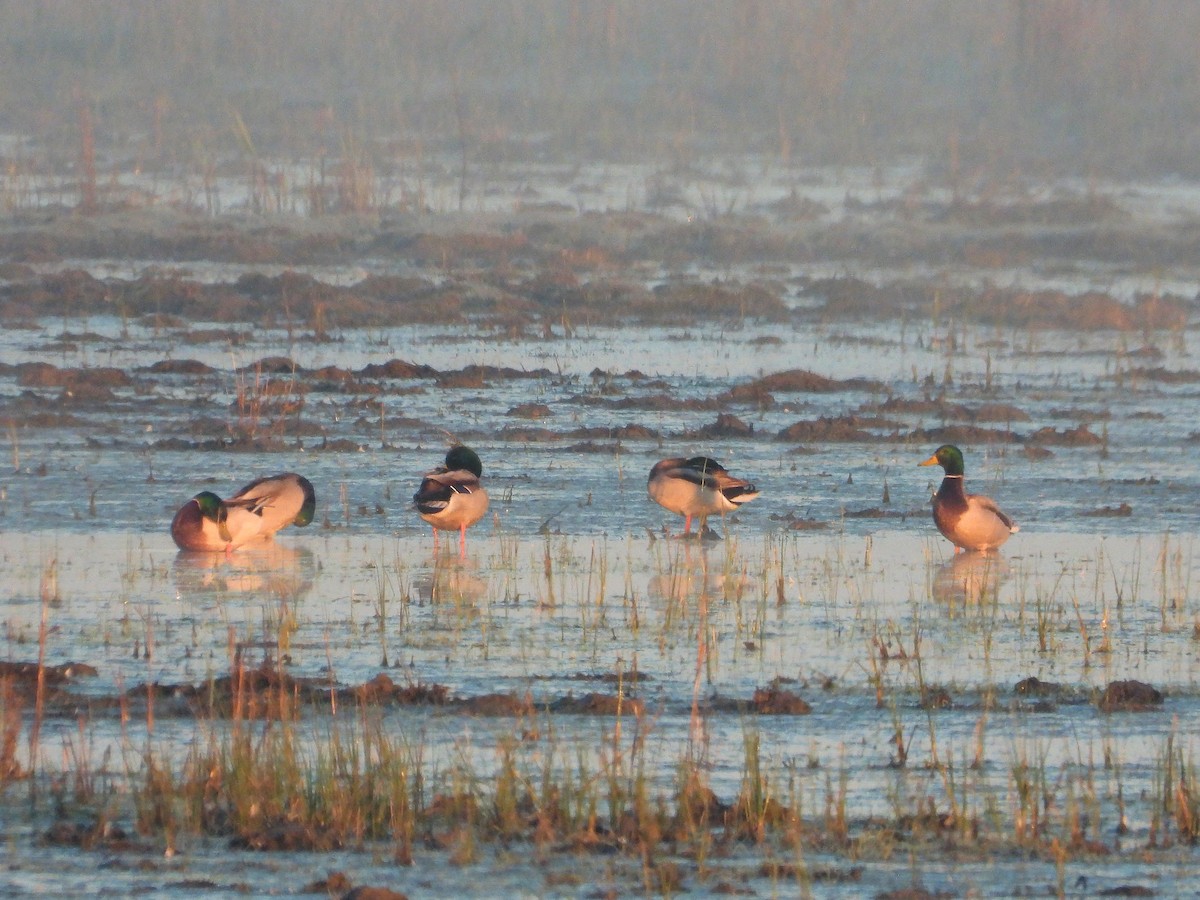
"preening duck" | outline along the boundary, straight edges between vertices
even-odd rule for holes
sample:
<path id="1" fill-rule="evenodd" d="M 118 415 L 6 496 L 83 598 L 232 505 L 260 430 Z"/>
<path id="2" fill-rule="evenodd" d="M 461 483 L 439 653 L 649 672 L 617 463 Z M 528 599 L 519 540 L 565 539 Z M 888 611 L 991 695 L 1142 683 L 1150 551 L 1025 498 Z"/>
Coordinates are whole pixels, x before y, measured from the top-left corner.
<path id="1" fill-rule="evenodd" d="M 760 493 L 751 482 L 730 475 L 724 467 L 713 458 L 701 457 L 664 459 L 653 466 L 650 472 L 647 488 L 650 498 L 668 510 L 685 517 L 685 534 L 690 533 L 692 517 L 700 517 L 699 532 L 703 534 L 707 517 L 715 513 L 722 515 L 757 497 Z"/>
<path id="2" fill-rule="evenodd" d="M 314 517 L 316 501 L 314 488 L 306 478 L 295 473 L 284 473 L 254 480 L 226 501 L 211 491 L 200 492 L 178 510 L 171 524 L 171 534 L 177 546 L 186 551 L 206 551 L 231 553 L 235 549 L 252 541 L 268 539 L 287 525 L 307 526 Z"/>
<path id="3" fill-rule="evenodd" d="M 954 544 L 956 553 L 961 549 L 984 552 L 998 548 L 1019 528 L 998 506 L 995 501 L 986 496 L 966 493 L 964 487 L 964 459 L 959 447 L 947 444 L 938 448 L 930 458 L 919 464 L 923 466 L 940 465 L 945 473 L 938 490 L 931 499 L 933 519 L 940 533 Z"/>
<path id="4" fill-rule="evenodd" d="M 465 541 L 466 529 L 483 518 L 489 506 L 488 494 L 481 484 L 482 464 L 478 455 L 466 446 L 456 445 L 447 452 L 443 465 L 426 474 L 413 498 L 413 502 L 420 516 L 433 527 L 436 550 L 438 530 L 460 531 L 460 554 L 465 556 Z"/>
<path id="5" fill-rule="evenodd" d="M 228 505 L 246 508 L 262 519 L 261 531 L 266 535 L 272 535 L 288 525 L 307 526 L 314 518 L 316 504 L 315 491 L 310 481 L 301 475 L 289 472 L 258 479 L 246 485 L 227 501 Z"/>

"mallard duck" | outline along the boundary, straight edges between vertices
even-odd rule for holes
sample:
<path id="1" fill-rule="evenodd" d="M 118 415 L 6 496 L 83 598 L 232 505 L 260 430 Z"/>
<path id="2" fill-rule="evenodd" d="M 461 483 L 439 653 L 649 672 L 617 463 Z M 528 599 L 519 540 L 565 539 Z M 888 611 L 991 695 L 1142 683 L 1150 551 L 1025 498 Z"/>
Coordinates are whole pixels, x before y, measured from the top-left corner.
<path id="1" fill-rule="evenodd" d="M 966 493 L 964 489 L 964 462 L 962 452 L 954 445 L 942 445 L 920 466 L 940 465 L 944 470 L 944 477 L 938 490 L 931 499 L 933 519 L 940 533 L 954 544 L 956 553 L 961 549 L 984 552 L 998 548 L 1019 528 L 989 497 Z"/>
<path id="2" fill-rule="evenodd" d="M 203 491 L 196 495 L 178 510 L 171 524 L 171 535 L 179 548 L 186 551 L 207 551 L 231 553 L 234 549 L 261 536 L 262 520 L 244 507 L 230 506 L 212 491 Z"/>
<path id="3" fill-rule="evenodd" d="M 420 516 L 433 527 L 436 550 L 438 530 L 460 531 L 460 554 L 466 556 L 465 530 L 483 518 L 489 506 L 488 494 L 481 484 L 482 464 L 478 455 L 466 446 L 456 445 L 447 452 L 444 464 L 426 474 L 413 498 L 413 502 Z"/>
<path id="4" fill-rule="evenodd" d="M 262 519 L 261 531 L 266 535 L 272 535 L 288 525 L 303 527 L 311 523 L 314 517 L 316 504 L 315 491 L 310 481 L 301 475 L 289 472 L 257 479 L 240 489 L 233 497 L 226 501 L 227 505 L 247 508 Z"/>
<path id="5" fill-rule="evenodd" d="M 706 517 L 715 513 L 724 514 L 757 497 L 760 492 L 749 482 L 731 475 L 716 460 L 706 457 L 665 459 L 655 464 L 650 471 L 647 488 L 650 498 L 671 512 L 685 516 L 685 534 L 689 534 L 693 516 L 700 518 L 699 533 L 704 534 Z"/>
<path id="6" fill-rule="evenodd" d="M 223 551 L 227 554 L 247 543 L 268 538 L 287 525 L 306 526 L 314 517 L 316 501 L 313 486 L 306 478 L 295 473 L 284 473 L 254 480 L 226 501 L 211 491 L 201 491 L 179 509 L 172 522 L 171 535 L 181 549 L 191 551 Z"/>

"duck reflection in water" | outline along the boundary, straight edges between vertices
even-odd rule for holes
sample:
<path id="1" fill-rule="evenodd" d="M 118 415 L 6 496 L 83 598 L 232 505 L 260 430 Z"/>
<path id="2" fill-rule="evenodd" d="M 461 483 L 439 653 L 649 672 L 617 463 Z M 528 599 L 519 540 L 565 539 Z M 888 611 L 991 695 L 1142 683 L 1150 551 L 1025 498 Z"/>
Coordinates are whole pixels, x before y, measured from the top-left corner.
<path id="1" fill-rule="evenodd" d="M 956 554 L 937 568 L 933 578 L 932 593 L 935 600 L 948 606 L 984 604 L 996 600 L 1000 586 L 1011 574 L 1011 567 L 1005 558 L 995 553 L 968 552 Z"/>
<path id="2" fill-rule="evenodd" d="M 705 542 L 694 541 L 666 544 L 668 554 L 647 581 L 646 588 L 648 597 L 676 606 L 693 609 L 711 600 L 732 599 L 758 583 L 756 579 L 739 568 L 729 571 L 723 561 L 724 549 L 716 560 L 709 553 L 718 549 Z"/>
<path id="3" fill-rule="evenodd" d="M 183 596 L 204 594 L 265 596 L 289 600 L 298 599 L 312 590 L 315 573 L 314 555 L 308 548 L 266 541 L 240 548 L 239 552 L 229 555 L 206 552 L 179 551 L 174 560 L 172 574 L 177 592 Z"/>
<path id="4" fill-rule="evenodd" d="M 432 568 L 415 576 L 411 587 L 421 603 L 442 603 L 467 604 L 475 605 L 485 597 L 489 584 L 479 573 L 479 564 L 473 557 L 456 557 L 450 553 L 434 553 Z"/>

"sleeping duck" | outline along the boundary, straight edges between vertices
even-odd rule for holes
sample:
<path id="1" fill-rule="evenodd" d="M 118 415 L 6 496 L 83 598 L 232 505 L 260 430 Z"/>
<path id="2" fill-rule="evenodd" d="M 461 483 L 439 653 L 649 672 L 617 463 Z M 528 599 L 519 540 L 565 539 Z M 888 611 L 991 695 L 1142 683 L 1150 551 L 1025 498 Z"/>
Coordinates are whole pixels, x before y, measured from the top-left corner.
<path id="1" fill-rule="evenodd" d="M 421 517 L 433 527 L 435 550 L 438 530 L 460 531 L 460 555 L 466 556 L 465 530 L 483 518 L 489 506 L 488 494 L 481 484 L 482 464 L 478 455 L 466 446 L 456 445 L 447 452 L 443 465 L 426 474 L 413 498 L 414 505 Z"/>

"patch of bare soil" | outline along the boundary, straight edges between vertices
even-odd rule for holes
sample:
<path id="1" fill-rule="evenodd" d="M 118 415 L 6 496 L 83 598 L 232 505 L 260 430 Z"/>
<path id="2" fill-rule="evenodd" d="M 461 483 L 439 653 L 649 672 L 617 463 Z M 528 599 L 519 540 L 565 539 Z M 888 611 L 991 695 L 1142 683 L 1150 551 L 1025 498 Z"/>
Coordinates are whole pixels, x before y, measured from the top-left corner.
<path id="1" fill-rule="evenodd" d="M 56 387 L 74 390 L 89 387 L 129 387 L 133 382 L 129 375 L 122 370 L 110 367 L 70 368 L 66 369 L 42 362 L 21 363 L 15 367 L 17 385 L 25 387 Z"/>
<path id="2" fill-rule="evenodd" d="M 1116 506 L 1107 506 L 1085 511 L 1079 514 L 1083 517 L 1104 518 L 1125 517 L 1130 517 L 1133 513 L 1132 507 L 1127 502 L 1123 502 Z"/>
<path id="3" fill-rule="evenodd" d="M 816 309 L 790 309 L 782 280 L 702 282 L 676 277 L 651 289 L 617 276 L 647 267 L 757 263 L 763 272 L 776 263 L 839 259 L 868 267 L 914 261 L 1002 265 L 1044 258 L 1120 261 L 1147 267 L 1194 258 L 1199 248 L 1194 236 L 1158 232 L 1123 217 L 1104 198 L 996 205 L 988 201 L 952 205 L 937 211 L 897 208 L 903 229 L 864 220 L 835 226 L 793 220 L 768 227 L 758 220 L 737 217 L 687 225 L 651 215 L 567 217 L 549 214 L 524 216 L 520 222 L 483 216 L 479 225 L 416 219 L 401 224 L 336 217 L 265 224 L 251 219 L 207 219 L 155 210 L 80 217 L 63 214 L 9 222 L 2 235 L 7 258 L 0 286 L 0 320 L 13 323 L 54 316 L 110 315 L 167 322 L 212 322 L 302 326 L 320 340 L 339 328 L 429 323 L 489 325 L 504 333 L 552 335 L 589 324 L 693 325 L 699 323 L 783 322 L 815 315 L 823 319 L 897 319 L 932 316 L 1015 327 L 1140 330 L 1181 328 L 1195 305 L 1190 299 L 1147 294 L 1128 304 L 1099 291 L 1080 294 L 990 287 L 969 290 L 915 279 L 876 286 L 850 276 L 802 281 L 802 296 L 816 300 Z M 81 270 L 40 273 L 29 264 L 74 259 L 154 259 L 184 263 L 198 260 L 272 266 L 349 264 L 383 257 L 409 265 L 415 275 L 369 275 L 352 285 L 327 285 L 302 272 L 248 273 L 228 283 L 209 284 L 187 277 L 186 270 L 156 267 L 133 278 L 97 278 Z M 1069 210 L 1082 210 L 1081 218 L 1062 223 Z M 959 236 L 964 221 L 972 223 L 970 239 Z"/>
<path id="4" fill-rule="evenodd" d="M 948 443 L 959 445 L 982 445 L 1002 443 L 1017 443 L 1021 438 L 1010 429 L 991 429 L 973 425 L 947 425 L 945 426 L 912 430 L 907 437 L 908 442 L 938 445 Z"/>
<path id="5" fill-rule="evenodd" d="M 768 375 L 737 386 L 715 399 L 722 403 L 748 403 L 760 408 L 768 408 L 774 405 L 773 393 L 829 393 L 845 391 L 857 391 L 880 392 L 885 389 L 881 383 L 869 379 L 855 378 L 840 380 L 826 377 L 807 370 L 793 369 Z"/>
<path id="6" fill-rule="evenodd" d="M 1141 295 L 1130 305 L 1113 296 L 1095 291 L 1072 295 L 1063 291 L 1027 291 L 989 286 L 974 290 L 928 282 L 903 282 L 877 286 L 851 276 L 813 280 L 805 288 L 805 294 L 823 302 L 819 313 L 828 318 L 865 318 L 882 319 L 920 315 L 1008 327 L 1045 329 L 1054 328 L 1084 331 L 1160 329 L 1179 330 L 1186 325 L 1192 303 L 1185 298 L 1157 295 Z"/>
<path id="7" fill-rule="evenodd" d="M 945 220 L 973 226 L 1026 225 L 1077 225 L 1127 221 L 1130 217 L 1129 213 L 1108 196 L 1089 195 L 1084 197 L 1069 197 L 1000 203 L 985 199 L 971 201 L 957 200 L 945 206 L 942 215 Z"/>
<path id="8" fill-rule="evenodd" d="M 732 414 L 726 413 L 720 413 L 714 422 L 691 431 L 685 431 L 681 436 L 690 439 L 706 440 L 720 438 L 744 438 L 752 436 L 754 432 L 753 425 Z"/>
<path id="9" fill-rule="evenodd" d="M 888 414 L 921 414 L 938 416 L 944 420 L 974 423 L 981 422 L 1019 422 L 1030 421 L 1031 416 L 1023 410 L 1010 404 L 994 403 L 985 403 L 974 406 L 950 402 L 944 399 L 928 399 L 924 400 L 890 397 L 882 403 L 863 408 L 867 411 Z"/>
<path id="10" fill-rule="evenodd" d="M 1134 680 L 1110 682 L 1097 700 L 1097 707 L 1104 712 L 1129 711 L 1135 712 L 1146 711 L 1161 708 L 1164 698 L 1160 691 L 1148 684 Z"/>
<path id="11" fill-rule="evenodd" d="M 295 677 L 268 661 L 255 668 L 242 668 L 200 684 L 140 684 L 116 696 L 84 697 L 69 690 L 74 679 L 98 674 L 94 668 L 77 662 L 41 667 L 42 702 L 45 715 L 73 717 L 86 707 L 94 714 L 143 715 L 208 718 L 273 719 L 292 717 L 305 709 L 320 709 L 332 701 L 376 706 L 435 707 L 451 712 L 492 716 L 520 716 L 543 710 L 558 713 L 596 715 L 641 714 L 645 702 L 635 696 L 591 692 L 535 700 L 529 695 L 497 693 L 463 697 L 453 695 L 445 685 L 419 683 L 397 684 L 383 671 L 362 684 L 346 686 L 324 680 Z M 39 665 L 31 662 L 0 662 L 0 687 L 15 709 L 37 702 Z M 626 673 L 620 678 L 611 673 L 588 679 L 634 686 L 649 679 L 636 673 Z"/>
<path id="12" fill-rule="evenodd" d="M 724 405 L 719 398 L 679 398 L 666 393 L 626 396 L 618 398 L 602 397 L 586 394 L 575 397 L 572 401 L 584 406 L 621 410 L 642 410 L 671 412 L 683 410 L 698 411 L 722 409 Z"/>
<path id="13" fill-rule="evenodd" d="M 775 684 L 764 688 L 756 688 L 750 706 L 754 712 L 764 715 L 806 715 L 812 712 L 812 705 L 796 694 Z"/>
<path id="14" fill-rule="evenodd" d="M 1144 380 L 1167 384 L 1192 384 L 1200 381 L 1200 371 L 1192 370 L 1169 370 L 1162 367 L 1147 368 L 1139 367 L 1125 371 L 1122 377 L 1134 380 Z"/>
<path id="15" fill-rule="evenodd" d="M 1039 429 L 1026 437 L 1027 443 L 1052 446 L 1077 447 L 1097 446 L 1104 443 L 1103 438 L 1089 430 L 1086 425 L 1081 425 L 1075 428 L 1058 430 L 1049 426 Z"/>
<path id="16" fill-rule="evenodd" d="M 779 432 L 777 438 L 784 441 L 804 443 L 829 442 L 843 442 L 866 443 L 882 441 L 886 438 L 865 430 L 881 426 L 880 420 L 868 419 L 853 415 L 837 417 L 821 417 L 817 419 L 798 421 Z M 885 423 L 889 426 L 893 423 Z"/>

